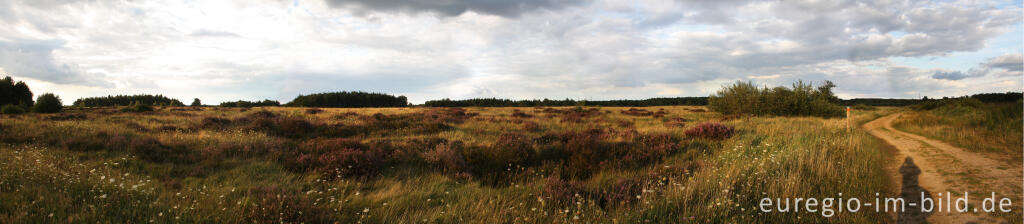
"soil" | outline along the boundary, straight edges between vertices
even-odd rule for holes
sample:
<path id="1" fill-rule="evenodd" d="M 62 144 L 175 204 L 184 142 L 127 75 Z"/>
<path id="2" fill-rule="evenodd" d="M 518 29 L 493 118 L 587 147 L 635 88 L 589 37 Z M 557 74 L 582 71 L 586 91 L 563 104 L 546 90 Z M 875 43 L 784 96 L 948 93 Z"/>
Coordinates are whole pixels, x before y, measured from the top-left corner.
<path id="1" fill-rule="evenodd" d="M 918 175 L 913 168 L 901 168 L 901 172 L 893 173 L 900 182 L 897 186 L 903 186 L 901 194 L 907 194 L 914 190 L 930 192 L 932 199 L 943 198 L 943 207 L 945 207 L 947 195 L 954 200 L 962 197 L 965 192 L 969 194 L 970 206 L 967 212 L 948 211 L 934 212 L 930 215 L 915 213 L 901 214 L 900 222 L 913 223 L 919 221 L 912 218 L 926 218 L 929 223 L 1021 223 L 1021 205 L 1024 201 L 1022 194 L 1024 186 L 1024 173 L 1020 164 L 1012 164 L 989 158 L 981 154 L 962 149 L 940 141 L 913 134 L 900 131 L 892 127 L 893 121 L 900 118 L 901 114 L 892 114 L 864 124 L 864 128 L 871 134 L 900 150 L 893 162 L 902 162 L 904 167 L 915 166 L 920 170 Z M 991 192 L 995 192 L 997 200 L 1008 197 L 1013 201 L 1012 212 L 1008 213 L 986 213 L 982 211 L 982 199 L 991 197 Z M 906 174 L 917 175 L 917 183 L 908 183 Z M 905 162 L 907 157 L 913 158 L 911 162 Z M 908 207 L 919 211 L 920 207 Z M 920 192 L 915 193 L 919 199 Z"/>

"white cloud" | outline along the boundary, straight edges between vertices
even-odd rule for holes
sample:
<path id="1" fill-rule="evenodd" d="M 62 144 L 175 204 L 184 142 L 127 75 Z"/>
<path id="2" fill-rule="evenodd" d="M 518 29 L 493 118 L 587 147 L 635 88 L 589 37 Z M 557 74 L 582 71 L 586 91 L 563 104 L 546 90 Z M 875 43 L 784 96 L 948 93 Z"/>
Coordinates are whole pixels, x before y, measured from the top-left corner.
<path id="1" fill-rule="evenodd" d="M 639 2 L 613 0 L 581 1 L 526 0 L 522 1 L 268 1 L 160 1 L 138 2 L 108 1 L 0 1 L 0 67 L 9 74 L 50 83 L 42 86 L 60 88 L 66 98 L 123 93 L 160 93 L 182 99 L 200 98 L 205 102 L 268 98 L 286 101 L 298 94 L 322 91 L 361 90 L 407 95 L 414 103 L 430 99 L 479 97 L 612 99 L 711 94 L 722 83 L 749 78 L 780 86 L 799 79 L 810 81 L 834 80 L 843 96 L 914 97 L 920 93 L 945 95 L 960 94 L 949 87 L 971 86 L 979 92 L 1006 91 L 1006 81 L 1019 83 L 1021 71 L 1020 46 L 988 46 L 986 41 L 1020 27 L 1021 9 L 1017 6 L 998 8 L 984 2 L 858 1 L 687 1 L 655 0 Z M 982 62 L 969 72 L 909 67 L 887 61 L 892 57 L 944 57 L 955 52 L 969 52 L 991 47 L 1016 49 L 1009 54 Z"/>

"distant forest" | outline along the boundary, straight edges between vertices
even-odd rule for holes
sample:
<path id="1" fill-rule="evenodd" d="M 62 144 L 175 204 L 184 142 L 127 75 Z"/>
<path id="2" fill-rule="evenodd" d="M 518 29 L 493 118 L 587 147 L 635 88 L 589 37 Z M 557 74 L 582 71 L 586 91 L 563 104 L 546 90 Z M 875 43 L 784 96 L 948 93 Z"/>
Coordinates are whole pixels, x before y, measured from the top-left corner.
<path id="1" fill-rule="evenodd" d="M 538 100 L 518 100 L 491 98 L 482 98 L 458 100 L 444 99 L 427 101 L 421 106 L 434 107 L 524 107 L 551 106 L 615 106 L 632 107 L 686 105 L 697 106 L 704 106 L 708 104 L 708 97 L 673 97 L 671 98 L 654 98 L 638 100 L 575 100 L 571 99 L 557 100 L 546 99 Z M 405 96 L 396 96 L 380 93 L 374 93 L 355 91 L 319 93 L 299 96 L 283 106 L 301 107 L 399 107 L 410 106 Z M 74 102 L 73 106 L 95 107 L 100 106 L 127 106 L 135 104 L 140 104 L 158 106 L 185 106 L 178 100 L 159 95 L 118 95 L 113 96 L 80 98 Z M 845 106 L 861 105 L 876 106 L 905 106 L 914 105 L 931 100 L 938 100 L 925 97 L 921 99 L 902 99 L 860 98 L 839 100 L 837 104 Z M 990 93 L 976 94 L 964 97 L 974 98 L 986 103 L 1017 102 L 1024 97 L 1021 92 L 1008 92 L 1006 93 Z M 220 107 L 249 107 L 282 106 L 280 102 L 270 99 L 261 101 L 232 101 L 220 103 Z M 31 105 L 31 95 L 19 97 L 4 97 L 6 104 L 14 104 L 18 103 Z M 11 83 L 5 78 L 1 84 Z M 22 85 L 10 85 L 12 89 Z M 0 85 L 0 93 L 4 89 L 4 85 Z"/>
<path id="2" fill-rule="evenodd" d="M 169 98 L 162 95 L 118 95 L 114 96 L 94 97 L 80 98 L 73 103 L 73 106 L 86 107 L 115 106 L 129 106 L 134 104 L 141 105 L 164 106 L 184 106 L 184 104 L 178 100 Z"/>
<path id="3" fill-rule="evenodd" d="M 346 107 L 351 108 L 374 107 L 404 107 L 409 105 L 406 96 L 396 96 L 380 93 L 372 93 L 357 91 L 350 92 L 346 91 L 338 92 L 319 93 L 307 95 L 300 95 L 290 102 L 285 106 L 302 107 Z"/>
<path id="4" fill-rule="evenodd" d="M 460 100 L 453 100 L 447 99 L 426 101 L 423 105 L 430 107 L 469 107 L 473 106 L 486 107 L 524 107 L 547 106 L 628 106 L 632 107 L 653 106 L 684 105 L 706 105 L 708 97 L 676 97 L 674 98 L 653 98 L 641 100 L 600 100 L 596 101 L 582 100 L 579 101 L 570 99 L 560 100 L 552 100 L 548 99 L 538 100 L 517 100 L 490 98 L 483 98 Z"/>
<path id="5" fill-rule="evenodd" d="M 280 106 L 279 101 L 266 99 L 262 101 L 246 101 L 242 100 L 236 101 L 223 102 L 219 105 L 222 107 L 253 107 L 276 106 Z"/>

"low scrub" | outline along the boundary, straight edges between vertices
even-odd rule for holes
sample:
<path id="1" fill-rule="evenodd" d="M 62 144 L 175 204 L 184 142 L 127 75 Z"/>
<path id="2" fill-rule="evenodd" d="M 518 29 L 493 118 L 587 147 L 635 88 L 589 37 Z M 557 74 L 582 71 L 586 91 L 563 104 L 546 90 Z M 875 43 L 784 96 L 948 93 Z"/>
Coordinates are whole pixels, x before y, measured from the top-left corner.
<path id="1" fill-rule="evenodd" d="M 26 112 L 25 108 L 21 106 L 17 105 L 10 104 L 8 105 L 4 105 L 1 110 L 0 108 L 0 113 L 5 114 L 22 114 Z"/>
<path id="2" fill-rule="evenodd" d="M 393 150 L 386 144 L 381 143 L 363 144 L 358 139 L 342 138 L 335 138 L 325 139 L 320 138 L 304 141 L 295 151 L 276 151 L 279 160 L 289 169 L 300 172 L 313 171 L 325 174 L 327 178 L 340 177 L 356 177 L 367 176 L 377 173 L 383 167 L 389 164 L 389 156 Z"/>
<path id="3" fill-rule="evenodd" d="M 712 139 L 719 140 L 728 138 L 732 136 L 735 132 L 734 128 L 717 123 L 703 123 L 690 128 L 683 133 L 688 137 L 699 138 Z"/>

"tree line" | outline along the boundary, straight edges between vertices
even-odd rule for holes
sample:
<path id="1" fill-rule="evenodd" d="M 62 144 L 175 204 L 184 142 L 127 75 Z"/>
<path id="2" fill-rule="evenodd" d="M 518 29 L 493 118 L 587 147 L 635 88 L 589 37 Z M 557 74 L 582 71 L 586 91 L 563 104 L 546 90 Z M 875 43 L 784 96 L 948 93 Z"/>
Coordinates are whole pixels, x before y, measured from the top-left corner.
<path id="1" fill-rule="evenodd" d="M 128 106 L 142 104 L 142 105 L 161 106 L 184 106 L 184 104 L 178 100 L 166 97 L 162 95 L 152 95 L 145 94 L 141 95 L 113 95 L 109 96 L 80 98 L 73 103 L 73 106 L 84 107 L 118 106 Z"/>
<path id="2" fill-rule="evenodd" d="M 7 76 L 0 81 L 0 106 L 9 105 L 18 105 L 26 108 L 31 107 L 34 103 L 33 99 L 33 94 L 27 84 L 21 81 L 14 82 L 13 77 Z"/>
<path id="3" fill-rule="evenodd" d="M 595 101 L 585 100 L 575 100 L 571 99 L 557 100 L 544 99 L 540 100 L 535 99 L 531 100 L 518 100 L 491 98 L 479 98 L 459 100 L 452 100 L 447 98 L 439 100 L 433 100 L 427 101 L 422 105 L 430 107 L 526 107 L 549 106 L 627 106 L 631 107 L 654 106 L 685 105 L 707 105 L 707 97 L 674 97 L 672 98 L 654 98 L 639 100 L 599 100 Z"/>
<path id="4" fill-rule="evenodd" d="M 241 100 L 235 101 L 223 102 L 219 105 L 222 107 L 259 107 L 278 106 L 282 105 L 278 102 L 280 101 L 266 99 L 262 101 L 247 101 Z"/>
<path id="5" fill-rule="evenodd" d="M 40 95 L 34 102 L 32 92 L 28 85 L 22 81 L 15 82 L 12 77 L 8 76 L 0 80 L 0 113 L 7 114 L 21 114 L 29 111 L 41 113 L 54 113 L 62 111 L 63 105 L 59 97 L 51 93 L 47 93 Z"/>
<path id="6" fill-rule="evenodd" d="M 380 93 L 373 93 L 357 91 L 344 91 L 340 92 L 335 92 L 319 93 L 307 95 L 299 95 L 285 106 L 304 107 L 351 107 L 355 108 L 368 107 L 404 107 L 409 105 L 406 96 L 396 96 Z"/>

